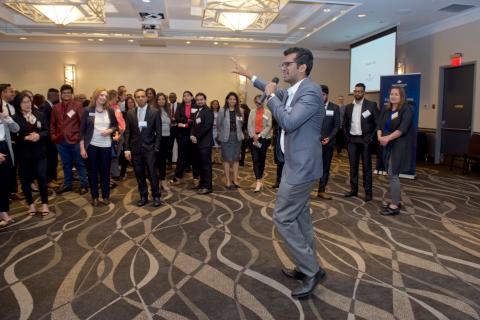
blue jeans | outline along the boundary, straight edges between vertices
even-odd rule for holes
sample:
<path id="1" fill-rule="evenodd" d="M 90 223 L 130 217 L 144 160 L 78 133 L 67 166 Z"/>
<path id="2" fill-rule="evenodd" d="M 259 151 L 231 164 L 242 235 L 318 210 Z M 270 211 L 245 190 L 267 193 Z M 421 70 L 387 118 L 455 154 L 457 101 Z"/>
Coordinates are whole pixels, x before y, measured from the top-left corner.
<path id="1" fill-rule="evenodd" d="M 72 180 L 73 182 L 72 171 L 73 164 L 74 160 L 80 179 L 80 183 L 82 188 L 88 188 L 88 181 L 86 171 L 86 167 L 83 159 L 80 154 L 80 150 L 79 143 L 73 144 L 63 141 L 65 142 L 56 145 L 61 158 L 64 175 L 64 187 L 72 187 Z"/>

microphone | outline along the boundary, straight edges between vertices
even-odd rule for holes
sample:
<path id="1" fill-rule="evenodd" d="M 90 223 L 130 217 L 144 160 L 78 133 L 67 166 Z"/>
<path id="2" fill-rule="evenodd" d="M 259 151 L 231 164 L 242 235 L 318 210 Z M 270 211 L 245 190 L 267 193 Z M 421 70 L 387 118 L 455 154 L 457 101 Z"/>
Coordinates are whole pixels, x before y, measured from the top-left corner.
<path id="1" fill-rule="evenodd" d="M 263 104 L 267 97 L 266 93 L 264 91 L 260 99 L 260 102 Z M 277 84 L 278 84 L 280 80 L 279 79 L 278 77 L 273 77 L 271 81 L 272 82 L 276 83 Z"/>

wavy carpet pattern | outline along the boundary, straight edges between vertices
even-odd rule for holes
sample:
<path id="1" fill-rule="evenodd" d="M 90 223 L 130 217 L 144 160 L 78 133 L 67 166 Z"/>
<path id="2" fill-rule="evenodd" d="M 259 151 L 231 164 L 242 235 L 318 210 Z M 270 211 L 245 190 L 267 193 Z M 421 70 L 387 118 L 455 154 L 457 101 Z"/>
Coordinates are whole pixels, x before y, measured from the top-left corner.
<path id="1" fill-rule="evenodd" d="M 162 196 L 166 204 L 158 209 L 148 205 L 142 208 L 136 207 L 137 191 L 134 179 L 125 180 L 113 192 L 111 205 L 91 208 L 87 198 L 71 192 L 63 196 L 51 196 L 53 214 L 45 218 L 28 216 L 24 205 L 14 202 L 11 214 L 18 222 L 0 231 L 0 319 L 318 319 L 480 319 L 480 179 L 429 167 L 418 167 L 418 180 L 402 180 L 404 206 L 400 216 L 386 217 L 377 214 L 381 199 L 388 189 L 387 176 L 374 176 L 374 201 L 366 203 L 360 198 L 344 198 L 340 195 L 348 190 L 348 161 L 344 155 L 334 159 L 329 187 L 334 200 L 320 202 L 312 192 L 311 212 L 316 234 L 318 255 L 329 276 L 309 300 L 294 300 L 289 292 L 299 284 L 283 276 L 279 268 L 293 265 L 272 223 L 275 190 L 267 187 L 260 193 L 253 193 L 254 178 L 250 162 L 241 171 L 241 189 L 232 192 L 223 187 L 221 165 L 214 166 L 214 194 L 205 196 L 194 194 L 188 181 Z M 269 158 L 265 178 L 267 186 L 274 182 L 275 165 Z"/>

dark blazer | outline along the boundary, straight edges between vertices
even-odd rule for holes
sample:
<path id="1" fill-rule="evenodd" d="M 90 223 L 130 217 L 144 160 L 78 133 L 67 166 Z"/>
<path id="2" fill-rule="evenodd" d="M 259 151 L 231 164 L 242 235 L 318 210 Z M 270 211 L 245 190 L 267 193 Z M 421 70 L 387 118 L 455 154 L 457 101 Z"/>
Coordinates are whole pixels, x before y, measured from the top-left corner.
<path id="1" fill-rule="evenodd" d="M 377 130 L 382 131 L 382 137 L 391 133 L 397 130 L 402 131 L 402 135 L 388 144 L 385 149 L 387 154 L 392 163 L 392 174 L 399 174 L 410 169 L 411 162 L 413 154 L 412 148 L 413 140 L 412 134 L 413 120 L 413 110 L 412 106 L 408 104 L 404 104 L 399 111 L 392 113 L 388 110 L 383 110 L 379 119 Z M 390 130 L 387 132 L 384 131 L 385 124 L 389 116 L 391 119 Z"/>
<path id="2" fill-rule="evenodd" d="M 187 129 L 189 130 L 181 130 L 181 132 L 185 132 L 190 133 L 190 131 L 188 128 L 190 128 L 192 124 L 192 119 L 196 118 L 195 117 L 195 113 L 199 110 L 198 109 L 192 101 L 191 110 L 191 114 L 190 121 L 187 117 L 185 104 L 183 102 L 178 104 L 177 103 L 177 108 L 174 115 L 174 120 L 173 122 L 177 124 L 180 130 L 181 129 Z"/>
<path id="3" fill-rule="evenodd" d="M 32 114 L 36 117 L 37 120 L 35 125 L 29 124 L 21 113 L 17 113 L 11 118 L 19 125 L 20 129 L 17 134 L 17 144 L 16 155 L 18 159 L 41 159 L 46 157 L 46 140 L 48 137 L 48 133 L 47 124 L 42 113 L 36 110 L 32 110 Z M 36 142 L 28 141 L 24 139 L 27 136 L 32 132 L 36 132 L 40 135 L 40 139 Z"/>
<path id="4" fill-rule="evenodd" d="M 213 137 L 213 131 L 214 115 L 212 110 L 205 106 L 198 111 L 195 116 L 191 129 L 190 135 L 197 137 L 197 141 L 196 148 L 205 148 L 214 146 Z"/>
<path id="5" fill-rule="evenodd" d="M 334 146 L 336 143 L 336 136 L 340 127 L 340 111 L 339 106 L 329 101 L 327 106 L 325 118 L 323 119 L 322 128 L 322 139 L 329 137 L 329 142 L 326 146 Z"/>
<path id="6" fill-rule="evenodd" d="M 366 99 L 364 99 L 362 106 L 362 114 L 368 110 L 371 114 L 366 118 L 362 115 L 361 118 L 361 125 L 362 135 L 365 142 L 371 142 L 374 136 L 377 125 L 377 120 L 378 114 L 377 103 Z M 347 137 L 351 137 L 350 131 L 351 127 L 352 115 L 354 104 L 350 102 L 345 108 L 344 123 L 345 133 Z"/>
<path id="7" fill-rule="evenodd" d="M 89 107 L 84 110 L 81 118 L 80 133 L 80 139 L 84 141 L 85 150 L 87 149 L 91 141 L 93 136 L 95 120 L 95 116 L 90 116 L 91 113 L 95 114 L 95 107 Z M 108 114 L 110 122 L 110 126 L 109 128 L 113 129 L 113 133 L 118 130 L 118 123 L 113 109 L 107 107 L 106 111 Z"/>
<path id="8" fill-rule="evenodd" d="M 162 134 L 161 121 L 161 116 L 157 109 L 147 106 L 145 117 L 145 121 L 147 122 L 147 127 L 140 132 L 137 113 L 138 107 L 136 107 L 128 112 L 126 117 L 125 142 L 124 150 L 129 151 L 133 154 L 138 154 L 146 152 L 159 152 L 160 144 Z"/>
<path id="9" fill-rule="evenodd" d="M 51 115 L 54 105 L 53 103 L 51 107 L 49 103 L 46 99 L 39 107 L 39 111 L 43 113 L 44 118 L 47 124 L 47 129 L 49 130 L 50 119 Z"/>

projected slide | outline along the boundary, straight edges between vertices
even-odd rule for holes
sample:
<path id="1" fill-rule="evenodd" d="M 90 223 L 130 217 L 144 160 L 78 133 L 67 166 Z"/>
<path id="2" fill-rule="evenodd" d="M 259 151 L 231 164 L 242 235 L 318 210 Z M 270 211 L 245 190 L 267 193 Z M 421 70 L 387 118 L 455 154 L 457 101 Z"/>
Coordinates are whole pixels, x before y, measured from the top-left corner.
<path id="1" fill-rule="evenodd" d="M 353 92 L 355 83 L 363 82 L 366 86 L 367 91 L 380 91 L 380 76 L 385 75 L 390 75 L 394 74 L 395 70 L 396 33 L 389 34 L 358 46 L 352 46 L 351 50 L 350 73 L 350 92 Z"/>

